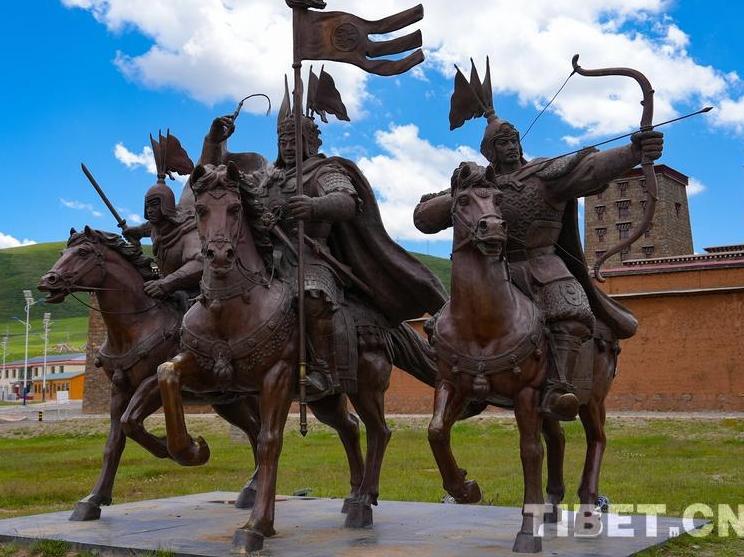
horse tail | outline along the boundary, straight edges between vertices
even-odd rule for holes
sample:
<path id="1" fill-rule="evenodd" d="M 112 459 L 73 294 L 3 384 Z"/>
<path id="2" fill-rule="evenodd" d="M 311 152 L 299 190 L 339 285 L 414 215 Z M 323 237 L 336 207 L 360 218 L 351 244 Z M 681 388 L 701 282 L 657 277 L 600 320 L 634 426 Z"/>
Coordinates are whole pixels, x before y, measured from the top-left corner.
<path id="1" fill-rule="evenodd" d="M 387 350 L 394 365 L 417 379 L 430 386 L 435 388 L 438 371 L 434 349 L 407 323 L 402 323 L 397 328 L 388 330 L 386 337 Z"/>

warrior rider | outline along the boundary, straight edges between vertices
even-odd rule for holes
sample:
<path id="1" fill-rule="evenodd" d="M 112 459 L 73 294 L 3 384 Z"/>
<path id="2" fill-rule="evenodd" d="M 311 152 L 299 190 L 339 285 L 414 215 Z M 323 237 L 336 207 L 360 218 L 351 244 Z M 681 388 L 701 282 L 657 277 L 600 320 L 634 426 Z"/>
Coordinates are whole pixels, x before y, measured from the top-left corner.
<path id="1" fill-rule="evenodd" d="M 347 303 L 347 290 L 377 308 L 382 316 L 381 327 L 396 327 L 404 320 L 435 312 L 444 302 L 445 292 L 440 282 L 430 271 L 391 240 L 385 231 L 372 189 L 357 167 L 347 159 L 320 154 L 320 130 L 312 117 L 302 115 L 303 195 L 297 195 L 295 133 L 295 126 L 287 92 L 277 120 L 278 156 L 273 167 L 246 174 L 244 187 L 259 188 L 267 208 L 276 218 L 273 260 L 278 274 L 289 279 L 297 274 L 297 222 L 304 220 L 306 241 L 303 246 L 306 264 L 304 284 L 310 359 L 308 378 L 311 396 L 332 391 L 356 392 L 356 322 Z M 234 155 L 228 153 L 224 144 L 234 130 L 232 119 L 228 116 L 216 119 L 207 137 L 201 163 L 224 164 Z"/>
<path id="2" fill-rule="evenodd" d="M 657 160 L 662 154 L 663 134 L 653 131 L 633 134 L 630 145 L 601 152 L 591 149 L 554 160 L 538 159 L 527 163 L 523 157 L 519 133 L 511 124 L 498 118 L 492 111 L 488 116 L 489 122 L 481 144 L 481 152 L 498 174 L 497 183 L 503 193 L 502 210 L 508 229 L 507 254 L 513 282 L 542 309 L 550 334 L 554 366 L 544 391 L 541 410 L 561 420 L 573 420 L 578 412 L 579 401 L 570 382 L 581 344 L 592 336 L 595 318 L 601 318 L 621 339 L 634 335 L 637 324 L 631 313 L 611 300 L 593 285 L 588 275 L 579 239 L 576 207 L 578 198 L 606 191 L 609 181 L 636 167 L 644 155 L 650 160 Z M 449 190 L 438 194 L 425 196 L 415 210 L 415 226 L 424 233 L 434 233 L 451 226 L 451 198 Z"/>
<path id="3" fill-rule="evenodd" d="M 198 236 L 193 212 L 186 209 L 178 210 L 173 190 L 166 185 L 165 178 L 171 169 L 181 174 L 189 174 L 194 166 L 181 148 L 174 136 L 169 135 L 158 142 L 153 141 L 154 153 L 158 169 L 157 182 L 147 192 L 145 196 L 144 215 L 147 222 L 139 226 L 126 228 L 123 233 L 129 241 L 136 242 L 145 237 L 151 237 L 153 244 L 153 251 L 161 278 L 145 283 L 145 293 L 155 298 L 165 298 L 183 290 L 189 298 L 198 294 L 203 267 L 201 256 L 201 243 Z M 171 164 L 174 159 L 177 163 L 186 164 L 184 168 Z M 167 154 L 166 143 L 169 145 L 171 152 Z M 177 156 L 182 155 L 185 159 Z"/>

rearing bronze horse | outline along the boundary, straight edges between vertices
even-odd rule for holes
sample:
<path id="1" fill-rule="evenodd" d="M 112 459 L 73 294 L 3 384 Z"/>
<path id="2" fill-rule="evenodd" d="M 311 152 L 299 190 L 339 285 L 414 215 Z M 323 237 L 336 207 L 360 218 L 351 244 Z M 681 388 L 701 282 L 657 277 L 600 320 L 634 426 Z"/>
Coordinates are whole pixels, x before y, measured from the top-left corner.
<path id="1" fill-rule="evenodd" d="M 170 458 L 165 440 L 148 432 L 143 425 L 144 420 L 162 406 L 156 373 L 158 365 L 178 352 L 182 311 L 173 304 L 149 297 L 144 291 L 144 282 L 158 277 L 151 267 L 151 259 L 143 254 L 141 248 L 125 242 L 119 235 L 95 230 L 86 226 L 80 233 L 72 229 L 66 248 L 54 266 L 41 278 L 38 288 L 47 294 L 46 303 L 60 303 L 68 296 L 80 292 L 95 292 L 99 311 L 106 327 L 107 335 L 97 360 L 111 382 L 110 416 L 111 424 L 103 456 L 103 464 L 99 478 L 90 494 L 76 504 L 71 520 L 86 521 L 100 518 L 102 506 L 111 505 L 114 482 L 127 436 L 158 458 Z M 258 434 L 257 411 L 254 396 L 225 396 L 214 392 L 210 397 L 200 399 L 201 404 L 210 403 L 219 415 L 245 432 L 254 446 Z M 249 483 L 242 491 L 235 504 L 240 508 L 250 508 L 255 495 L 255 486 Z"/>
<path id="2" fill-rule="evenodd" d="M 256 502 L 247 524 L 236 531 L 233 544 L 237 551 L 254 551 L 261 548 L 265 537 L 274 535 L 274 504 L 278 461 L 282 445 L 282 434 L 298 380 L 296 368 L 298 345 L 293 285 L 295 277 L 276 277 L 268 270 L 255 243 L 265 214 L 258 199 L 254 199 L 238 168 L 230 163 L 226 166 L 197 166 L 191 178 L 196 204 L 197 223 L 205 261 L 201 300 L 188 311 L 183 320 L 181 353 L 158 368 L 158 375 L 165 409 L 169 453 L 183 465 L 202 465 L 210 454 L 203 438 L 193 439 L 188 433 L 183 414 L 182 391 L 195 393 L 217 391 L 240 393 L 258 393 L 261 427 L 258 439 L 258 469 Z M 389 384 L 393 359 L 426 361 L 428 348 L 420 338 L 403 327 L 391 330 L 383 315 L 365 306 L 362 311 L 352 311 L 356 321 L 358 352 L 358 391 L 347 395 L 367 428 L 367 458 L 362 460 L 358 437 L 350 426 L 340 430 L 351 469 L 351 494 L 345 505 L 347 527 L 364 527 L 372 524 L 372 505 L 377 504 L 381 466 L 390 433 L 384 418 L 384 394 Z M 339 424 L 354 424 L 356 420 L 348 413 L 344 394 L 334 394 L 310 404 L 312 411 L 323 421 Z M 421 379 L 429 370 L 418 371 Z M 349 297 L 349 304 L 360 306 Z"/>

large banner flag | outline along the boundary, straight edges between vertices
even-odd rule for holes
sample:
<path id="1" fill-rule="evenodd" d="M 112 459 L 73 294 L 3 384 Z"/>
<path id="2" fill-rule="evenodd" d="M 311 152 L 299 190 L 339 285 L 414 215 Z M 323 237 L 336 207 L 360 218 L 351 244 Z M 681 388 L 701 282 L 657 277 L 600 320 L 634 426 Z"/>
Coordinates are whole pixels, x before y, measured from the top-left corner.
<path id="1" fill-rule="evenodd" d="M 295 167 L 298 197 L 304 195 L 303 173 L 302 86 L 301 72 L 303 60 L 325 60 L 353 64 L 367 72 L 383 76 L 390 76 L 402 74 L 424 61 L 421 31 L 416 31 L 393 39 L 374 41 L 370 39 L 370 35 L 383 35 L 395 32 L 423 19 L 424 13 L 422 5 L 376 21 L 368 21 L 349 13 L 320 11 L 326 7 L 324 0 L 284 0 L 293 11 L 293 65 L 294 73 Z M 306 322 L 304 306 L 304 238 L 305 222 L 301 220 L 297 224 L 298 265 L 297 300 L 299 328 L 299 377 L 300 431 L 303 436 L 307 434 L 307 405 L 306 398 L 307 376 L 307 355 L 305 337 Z M 326 122 L 328 112 L 343 120 L 349 120 L 340 95 L 331 76 L 322 70 L 319 77 L 311 71 L 309 80 L 308 111 L 316 113 Z M 398 55 L 416 49 L 400 60 L 380 59 L 381 57 Z"/>
<path id="2" fill-rule="evenodd" d="M 423 6 L 419 5 L 410 9 L 376 21 L 369 21 L 345 12 L 323 12 L 306 8 L 321 6 L 313 1 L 304 5 L 305 9 L 300 8 L 303 2 L 287 0 L 288 5 L 295 8 L 295 20 L 294 25 L 295 45 L 301 60 L 328 60 L 353 64 L 370 73 L 385 76 L 402 74 L 424 61 L 424 55 L 422 49 L 422 36 L 420 30 L 390 40 L 372 41 L 368 36 L 392 33 L 422 20 L 424 16 Z M 400 54 L 415 49 L 413 53 L 400 60 L 375 60 L 380 57 Z"/>

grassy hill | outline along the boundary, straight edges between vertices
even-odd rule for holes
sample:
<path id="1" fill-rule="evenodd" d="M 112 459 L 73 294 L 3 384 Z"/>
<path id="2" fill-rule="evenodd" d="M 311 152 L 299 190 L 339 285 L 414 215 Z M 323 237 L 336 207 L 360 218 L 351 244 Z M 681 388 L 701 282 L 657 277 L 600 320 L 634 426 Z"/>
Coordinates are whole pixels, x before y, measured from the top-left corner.
<path id="1" fill-rule="evenodd" d="M 451 260 L 412 252 L 411 254 L 421 261 L 423 263 L 440 279 L 449 293 L 450 288 L 451 268 Z"/>
<path id="2" fill-rule="evenodd" d="M 0 337 L 9 334 L 7 361 L 22 359 L 24 354 L 25 331 L 23 325 L 12 318 L 25 319 L 23 289 L 31 289 L 36 299 L 41 300 L 44 296 L 35 289 L 39 278 L 53 266 L 65 245 L 63 241 L 0 250 Z M 88 310 L 71 297 L 62 304 L 48 306 L 43 303 L 38 303 L 31 307 L 31 332 L 29 336 L 29 358 L 43 354 L 43 342 L 41 338 L 43 313 L 49 311 L 52 315 L 53 324 L 51 328 L 49 344 L 49 354 L 61 351 L 78 352 L 86 343 Z M 445 259 L 414 253 L 413 255 L 427 265 L 449 290 L 451 262 Z M 87 296 L 82 294 L 81 299 L 87 300 Z"/>
<path id="3" fill-rule="evenodd" d="M 22 290 L 27 289 L 32 291 L 36 299 L 42 299 L 43 295 L 35 289 L 40 277 L 52 267 L 59 257 L 60 252 L 66 245 L 62 242 L 55 242 L 0 250 L 0 325 L 16 316 L 25 319 L 24 308 L 25 304 Z M 32 306 L 31 311 L 32 317 L 36 316 L 40 317 L 46 311 L 52 311 L 54 318 L 77 317 L 87 315 L 87 310 L 74 300 L 67 300 L 63 304 L 45 307 L 42 303 Z"/>
<path id="4" fill-rule="evenodd" d="M 29 289 L 37 300 L 43 300 L 43 294 L 35 289 L 40 277 L 52 267 L 64 246 L 64 241 L 0 250 L 0 337 L 9 334 L 7 361 L 23 359 L 24 353 L 25 331 L 23 325 L 12 317 L 17 317 L 25 320 L 25 305 L 22 290 Z M 40 337 L 42 330 L 42 317 L 45 312 L 51 312 L 53 322 L 50 333 L 49 346 L 49 353 L 66 352 L 77 352 L 85 344 L 87 335 L 87 309 L 72 298 L 62 304 L 52 306 L 38 303 L 30 307 L 31 331 L 29 335 L 29 358 L 43 354 L 43 341 Z"/>

